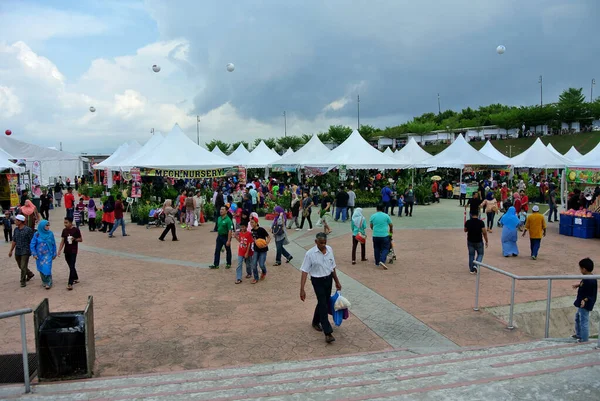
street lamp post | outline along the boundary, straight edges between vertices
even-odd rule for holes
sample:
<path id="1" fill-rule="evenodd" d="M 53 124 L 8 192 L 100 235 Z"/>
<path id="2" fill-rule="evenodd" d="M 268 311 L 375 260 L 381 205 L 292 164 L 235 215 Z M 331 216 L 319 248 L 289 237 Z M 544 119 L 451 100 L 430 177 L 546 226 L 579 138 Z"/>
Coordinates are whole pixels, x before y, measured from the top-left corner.
<path id="1" fill-rule="evenodd" d="M 199 146 L 199 123 L 201 120 L 198 114 L 197 117 L 197 143 Z"/>
<path id="2" fill-rule="evenodd" d="M 440 95 L 438 92 L 437 96 L 438 104 L 438 115 L 442 114 L 441 113 L 441 106 L 440 99 Z"/>
<path id="3" fill-rule="evenodd" d="M 540 106 L 543 107 L 543 76 L 541 75 L 539 76 L 540 92 Z"/>
<path id="4" fill-rule="evenodd" d="M 286 138 L 287 134 L 287 122 L 286 111 L 283 111 L 284 123 L 284 135 Z"/>
<path id="5" fill-rule="evenodd" d="M 594 79 L 592 79 L 591 84 L 590 102 L 591 104 L 594 101 L 593 96 L 593 89 L 596 83 L 596 80 Z"/>
<path id="6" fill-rule="evenodd" d="M 360 97 L 361 96 L 357 95 L 357 130 L 360 130 Z"/>

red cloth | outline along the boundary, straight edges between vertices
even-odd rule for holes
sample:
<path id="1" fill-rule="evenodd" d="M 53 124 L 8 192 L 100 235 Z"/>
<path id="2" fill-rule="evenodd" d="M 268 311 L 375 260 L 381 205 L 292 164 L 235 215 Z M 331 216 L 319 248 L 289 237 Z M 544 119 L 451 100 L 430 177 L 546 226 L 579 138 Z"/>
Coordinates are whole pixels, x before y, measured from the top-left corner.
<path id="1" fill-rule="evenodd" d="M 253 243 L 253 237 L 251 233 L 252 232 L 245 231 L 247 232 L 240 232 L 239 235 L 239 239 L 238 256 L 246 257 L 245 256 L 249 246 Z M 248 256 L 250 256 L 254 253 L 250 250 L 248 254 Z"/>
<path id="2" fill-rule="evenodd" d="M 115 204 L 114 217 L 116 219 L 122 219 L 124 210 L 123 204 L 121 201 L 117 200 Z"/>

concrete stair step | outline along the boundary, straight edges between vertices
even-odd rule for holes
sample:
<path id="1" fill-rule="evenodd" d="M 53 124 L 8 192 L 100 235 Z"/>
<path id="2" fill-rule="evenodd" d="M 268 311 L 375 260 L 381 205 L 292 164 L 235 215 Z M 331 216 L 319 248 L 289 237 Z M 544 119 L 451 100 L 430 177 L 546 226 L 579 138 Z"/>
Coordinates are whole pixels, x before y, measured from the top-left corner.
<path id="1" fill-rule="evenodd" d="M 470 348 L 438 353 L 418 355 L 402 350 L 305 361 L 288 362 L 222 369 L 98 379 L 35 385 L 33 394 L 23 395 L 21 386 L 0 387 L 0 399 L 107 400 L 135 399 L 152 400 L 190 399 L 203 400 L 235 400 L 263 398 L 289 400 L 377 399 L 438 392 L 524 378 L 536 378 L 543 375 L 560 375 L 577 371 L 596 372 L 600 367 L 600 353 L 589 344 L 559 343 L 539 341 L 528 343 L 486 348 Z"/>

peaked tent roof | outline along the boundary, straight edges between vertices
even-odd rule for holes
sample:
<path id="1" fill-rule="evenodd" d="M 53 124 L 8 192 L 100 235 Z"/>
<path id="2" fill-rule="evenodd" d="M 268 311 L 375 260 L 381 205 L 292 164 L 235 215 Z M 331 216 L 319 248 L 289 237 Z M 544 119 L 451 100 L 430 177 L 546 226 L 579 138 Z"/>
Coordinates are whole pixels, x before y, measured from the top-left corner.
<path id="1" fill-rule="evenodd" d="M 384 154 L 369 144 L 360 134 L 357 130 L 354 130 L 350 136 L 340 145 L 331 151 L 325 160 L 324 166 L 337 166 L 344 165 L 349 169 L 373 169 L 398 168 L 399 164 L 397 160 L 390 156 Z M 319 166 L 323 164 L 312 164 L 306 163 L 310 166 Z"/>
<path id="2" fill-rule="evenodd" d="M 386 147 L 386 148 L 383 153 L 384 154 L 388 156 L 393 156 L 394 154 L 394 153 L 391 149 L 390 147 Z"/>
<path id="3" fill-rule="evenodd" d="M 490 157 L 480 152 L 467 143 L 462 135 L 458 135 L 453 143 L 448 147 L 438 154 L 418 164 L 419 167 L 430 167 L 463 168 L 467 165 L 487 165 L 491 166 L 502 165 L 508 165 L 507 161 L 501 161 Z"/>
<path id="4" fill-rule="evenodd" d="M 232 162 L 212 153 L 198 145 L 187 136 L 176 123 L 171 131 L 160 144 L 160 151 L 150 153 L 139 158 L 136 162 L 136 167 L 184 170 L 188 170 L 229 167 L 234 166 Z"/>
<path id="5" fill-rule="evenodd" d="M 281 156 L 283 157 L 290 156 L 288 155 L 294 154 L 294 152 L 292 148 L 291 147 L 287 149 L 287 151 Z"/>
<path id="6" fill-rule="evenodd" d="M 226 154 L 222 151 L 221 150 L 218 146 L 215 146 L 211 152 L 212 153 L 217 155 L 223 158 L 228 158 Z"/>
<path id="7" fill-rule="evenodd" d="M 321 166 L 317 163 L 326 161 L 331 151 L 330 149 L 321 142 L 317 135 L 313 135 L 309 141 L 301 148 L 291 155 L 285 155 L 281 158 L 273 163 L 271 165 L 294 166 L 306 166 L 308 162 L 312 166 Z"/>
<path id="8" fill-rule="evenodd" d="M 551 143 L 549 143 L 546 147 L 555 154 L 560 156 L 564 156 L 562 154 L 555 149 Z"/>
<path id="9" fill-rule="evenodd" d="M 120 167 L 124 170 L 129 171 L 131 167 L 135 166 L 136 161 L 142 157 L 149 154 L 157 149 L 162 141 L 163 141 L 164 137 L 160 132 L 156 131 L 151 137 L 139 150 L 123 160 Z"/>
<path id="10" fill-rule="evenodd" d="M 123 162 L 127 159 L 133 154 L 139 151 L 143 147 L 136 141 L 132 141 L 123 144 L 117 148 L 117 149 L 113 154 L 103 161 L 92 167 L 95 169 L 101 169 L 108 168 L 112 170 L 118 170 L 122 168 Z"/>
<path id="11" fill-rule="evenodd" d="M 584 155 L 580 158 L 569 163 L 569 166 L 574 166 L 596 168 L 600 168 L 600 143 L 598 143 L 593 149 Z"/>
<path id="12" fill-rule="evenodd" d="M 25 168 L 18 165 L 10 161 L 9 159 L 14 160 L 16 159 L 11 155 L 4 151 L 5 150 L 0 149 L 0 170 L 12 169 L 14 172 L 19 173 L 25 172 Z"/>
<path id="13" fill-rule="evenodd" d="M 239 163 L 245 160 L 250 154 L 250 153 L 245 147 L 243 144 L 240 144 L 229 156 L 228 158 L 234 162 Z"/>
<path id="14" fill-rule="evenodd" d="M 570 161 L 560 154 L 556 154 L 542 143 L 542 141 L 538 138 L 529 148 L 520 154 L 510 159 L 509 163 L 515 167 L 544 168 L 562 168 L 571 163 Z"/>
<path id="15" fill-rule="evenodd" d="M 483 147 L 479 150 L 479 152 L 487 156 L 500 161 L 508 161 L 510 158 L 499 151 L 493 146 L 489 140 L 487 140 Z"/>
<path id="16" fill-rule="evenodd" d="M 394 153 L 394 158 L 398 160 L 401 166 L 405 166 L 408 167 L 421 162 L 433 156 L 421 148 L 413 137 L 411 137 L 406 145 Z"/>
<path id="17" fill-rule="evenodd" d="M 16 159 L 24 159 L 28 161 L 61 161 L 74 160 L 79 161 L 80 157 L 77 155 L 62 151 L 60 151 L 28 143 L 3 135 L 0 138 L 0 148 Z"/>
<path id="18" fill-rule="evenodd" d="M 574 161 L 580 159 L 583 155 L 573 146 L 572 145 L 568 152 L 564 154 L 564 157 Z"/>
<path id="19" fill-rule="evenodd" d="M 261 140 L 257 147 L 244 159 L 238 162 L 239 164 L 248 168 L 262 168 L 266 167 L 270 165 L 281 158 L 281 156 L 271 149 Z"/>

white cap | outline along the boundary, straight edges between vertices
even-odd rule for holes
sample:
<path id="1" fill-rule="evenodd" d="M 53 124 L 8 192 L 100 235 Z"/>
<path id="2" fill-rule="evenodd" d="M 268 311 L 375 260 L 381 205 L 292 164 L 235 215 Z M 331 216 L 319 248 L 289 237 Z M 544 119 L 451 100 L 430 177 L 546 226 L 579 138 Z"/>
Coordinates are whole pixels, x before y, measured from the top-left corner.
<path id="1" fill-rule="evenodd" d="M 15 218 L 20 221 L 23 222 L 26 220 L 24 215 L 20 214 L 18 214 Z"/>
<path id="2" fill-rule="evenodd" d="M 534 205 L 532 209 L 533 212 L 539 212 L 539 207 L 538 205 Z"/>

